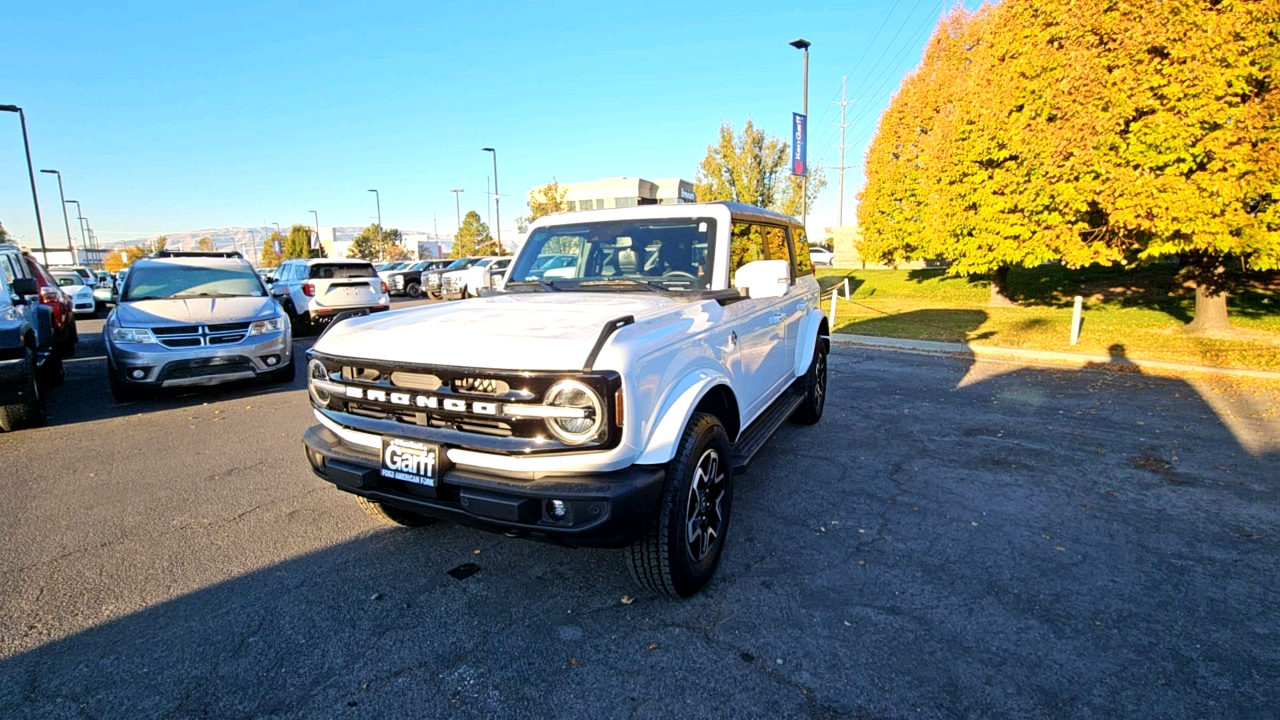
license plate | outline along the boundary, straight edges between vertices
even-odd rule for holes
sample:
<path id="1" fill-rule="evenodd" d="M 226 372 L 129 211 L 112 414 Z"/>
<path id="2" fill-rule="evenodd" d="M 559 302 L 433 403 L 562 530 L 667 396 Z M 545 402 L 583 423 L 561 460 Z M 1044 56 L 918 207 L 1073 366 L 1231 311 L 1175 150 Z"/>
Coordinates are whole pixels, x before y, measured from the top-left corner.
<path id="1" fill-rule="evenodd" d="M 437 445 L 399 438 L 382 437 L 381 467 L 380 475 L 385 478 L 432 487 L 436 486 L 439 473 L 439 449 Z"/>

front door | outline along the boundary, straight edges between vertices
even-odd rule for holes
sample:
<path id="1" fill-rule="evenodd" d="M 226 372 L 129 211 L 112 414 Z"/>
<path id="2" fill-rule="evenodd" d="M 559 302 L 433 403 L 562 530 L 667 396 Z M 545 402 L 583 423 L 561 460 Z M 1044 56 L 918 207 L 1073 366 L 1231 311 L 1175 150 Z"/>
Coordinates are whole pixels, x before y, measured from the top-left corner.
<path id="1" fill-rule="evenodd" d="M 754 420 L 788 385 L 793 375 L 794 339 L 788 348 L 787 328 L 791 315 L 788 308 L 796 302 L 795 298 L 790 293 L 778 298 L 748 299 L 726 306 L 726 317 L 732 323 L 738 338 L 738 351 L 731 367 L 739 397 L 744 424 Z M 738 267 L 755 260 L 788 259 L 785 231 L 780 228 L 746 223 L 734 223 L 731 235 L 730 260 L 730 285 Z"/>

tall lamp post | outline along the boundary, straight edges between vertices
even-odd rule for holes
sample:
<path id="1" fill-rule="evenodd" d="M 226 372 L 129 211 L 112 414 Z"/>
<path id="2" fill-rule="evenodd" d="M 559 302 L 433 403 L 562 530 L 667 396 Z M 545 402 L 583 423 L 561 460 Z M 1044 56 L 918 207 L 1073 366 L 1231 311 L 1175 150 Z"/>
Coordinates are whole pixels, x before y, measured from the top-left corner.
<path id="1" fill-rule="evenodd" d="M 501 248 L 500 218 L 499 201 L 498 178 L 496 155 L 496 149 L 491 147 L 485 147 L 482 151 L 491 153 L 493 158 L 494 180 L 493 194 L 494 200 L 494 207 L 495 227 L 497 243 Z"/>
<path id="2" fill-rule="evenodd" d="M 792 47 L 802 50 L 804 55 L 803 72 L 803 96 L 802 113 L 807 120 L 809 57 L 810 42 L 803 39 L 798 39 L 789 43 Z M 807 224 L 807 186 L 808 174 L 806 163 L 805 173 L 802 177 L 802 225 Z"/>
<path id="3" fill-rule="evenodd" d="M 86 254 L 88 254 L 88 243 L 84 226 L 84 219 L 82 215 L 82 210 L 80 204 L 77 200 L 64 200 L 64 211 L 65 209 L 65 205 L 71 204 L 75 204 L 77 208 L 78 223 L 82 237 L 82 246 L 85 250 Z"/>
<path id="4" fill-rule="evenodd" d="M 460 230 L 461 225 L 460 206 L 460 194 L 465 190 L 461 189 L 452 189 L 451 192 L 455 194 L 455 203 L 457 219 L 457 226 Z"/>
<path id="5" fill-rule="evenodd" d="M 382 230 L 382 225 L 380 207 L 380 195 L 378 189 L 370 189 L 367 191 L 375 194 L 375 198 L 377 210 L 377 221 L 380 234 Z"/>
<path id="6" fill-rule="evenodd" d="M 15 105 L 0 105 L 0 111 L 17 113 L 20 118 L 29 177 L 36 217 L 41 251 L 45 264 L 48 264 L 47 250 L 44 237 L 32 162 L 29 147 L 29 142 L 23 109 Z"/>
<path id="7" fill-rule="evenodd" d="M 61 174 L 58 170 L 46 169 L 42 169 L 40 172 L 48 174 L 52 174 L 57 177 L 62 205 L 62 209 L 64 217 L 64 224 L 69 250 L 74 264 L 82 261 L 77 259 L 75 250 L 69 229 L 69 221 L 66 209 L 66 201 Z"/>

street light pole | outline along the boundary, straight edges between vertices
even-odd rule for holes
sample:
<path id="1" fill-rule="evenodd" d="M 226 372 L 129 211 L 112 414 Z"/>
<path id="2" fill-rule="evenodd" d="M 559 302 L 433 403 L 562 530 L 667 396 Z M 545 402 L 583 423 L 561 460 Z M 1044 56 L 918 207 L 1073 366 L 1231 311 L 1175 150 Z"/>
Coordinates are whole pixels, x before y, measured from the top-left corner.
<path id="1" fill-rule="evenodd" d="M 382 225 L 380 207 L 380 195 L 378 189 L 369 189 L 368 191 L 375 194 L 375 198 L 377 209 L 377 218 L 379 233 L 381 233 L 382 229 Z"/>
<path id="2" fill-rule="evenodd" d="M 314 223 L 316 234 L 316 244 L 319 245 L 320 241 L 320 232 L 318 220 L 318 213 L 314 210 L 309 210 L 313 215 L 314 219 Z"/>
<path id="3" fill-rule="evenodd" d="M 460 205 L 460 194 L 464 189 L 452 189 L 451 192 L 455 194 L 455 201 L 457 220 L 457 226 L 459 230 L 461 226 Z"/>
<path id="4" fill-rule="evenodd" d="M 0 105 L 0 111 L 7 112 L 13 112 L 19 114 L 22 131 L 31 188 L 37 223 L 41 251 L 45 264 L 48 265 L 47 249 L 45 243 L 42 221 L 40 214 L 36 185 L 34 177 L 34 171 L 31 159 L 28 136 L 25 121 L 25 115 L 22 109 L 15 105 Z"/>
<path id="5" fill-rule="evenodd" d="M 496 149 L 491 147 L 485 147 L 482 151 L 491 153 L 493 158 L 493 169 L 494 173 L 493 178 L 494 182 L 493 186 L 494 208 L 496 239 L 500 248 L 502 246 L 500 228 L 500 216 L 499 203 L 500 199 L 498 185 L 498 176 L 496 154 Z"/>
<path id="6" fill-rule="evenodd" d="M 807 107 L 808 103 L 809 49 L 812 45 L 808 40 L 798 39 L 788 44 L 803 51 L 804 55 L 803 68 L 803 94 L 802 113 L 806 119 L 806 128 L 808 113 Z M 802 225 L 807 225 L 807 192 L 808 170 L 806 162 L 805 173 L 802 178 Z M 807 144 L 807 136 L 805 139 Z"/>
<path id="7" fill-rule="evenodd" d="M 42 169 L 41 173 L 53 174 L 57 176 L 64 217 L 64 226 L 68 243 L 68 247 L 71 254 L 73 264 L 78 264 L 80 261 L 76 258 L 76 254 L 69 230 L 69 221 L 66 209 L 66 201 L 61 174 L 58 170 Z"/>
<path id="8" fill-rule="evenodd" d="M 88 253 L 88 243 L 84 226 L 84 219 L 82 215 L 82 210 L 80 204 L 77 200 L 64 200 L 64 211 L 67 204 L 75 204 L 77 207 L 78 222 L 82 238 L 82 249 L 83 247 L 87 256 Z"/>

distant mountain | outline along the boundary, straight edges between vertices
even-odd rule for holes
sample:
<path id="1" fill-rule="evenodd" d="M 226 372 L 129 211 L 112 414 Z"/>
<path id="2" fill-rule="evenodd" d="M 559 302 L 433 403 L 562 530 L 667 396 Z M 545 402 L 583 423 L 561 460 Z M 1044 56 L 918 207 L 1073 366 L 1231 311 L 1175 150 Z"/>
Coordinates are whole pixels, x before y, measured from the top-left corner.
<path id="1" fill-rule="evenodd" d="M 190 231 L 163 233 L 167 239 L 167 248 L 175 250 L 194 251 L 199 240 L 207 235 L 212 239 L 219 250 L 239 250 L 243 252 L 252 247 L 261 248 L 263 242 L 275 230 L 274 226 L 244 228 L 240 227 L 203 229 Z M 339 241 L 352 239 L 364 228 L 360 227 L 333 227 L 335 239 Z M 154 240 L 153 236 L 120 241 L 105 241 L 101 244 L 107 247 L 123 247 L 150 242 Z M 419 234 L 418 231 L 402 231 L 408 234 Z M 282 233 L 287 234 L 288 228 L 281 227 Z"/>

